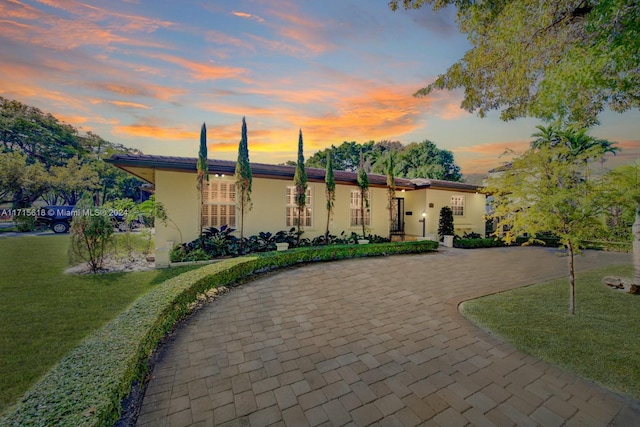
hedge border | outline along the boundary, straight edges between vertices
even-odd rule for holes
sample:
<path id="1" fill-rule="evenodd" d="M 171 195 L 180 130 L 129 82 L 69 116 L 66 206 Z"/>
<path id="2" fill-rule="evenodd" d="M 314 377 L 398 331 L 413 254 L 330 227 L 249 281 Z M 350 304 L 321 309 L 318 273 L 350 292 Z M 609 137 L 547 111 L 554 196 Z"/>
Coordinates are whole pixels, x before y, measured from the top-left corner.
<path id="1" fill-rule="evenodd" d="M 187 272 L 166 281 L 138 299 L 127 309 L 101 329 L 91 334 L 77 347 L 68 354 L 25 394 L 18 403 L 9 409 L 0 420 L 0 426 L 112 426 L 120 418 L 121 402 L 129 393 L 134 382 L 143 378 L 147 370 L 147 362 L 161 340 L 182 319 L 189 313 L 193 303 L 210 289 L 223 286 L 228 286 L 249 280 L 255 275 L 304 263 L 383 255 L 424 253 L 437 250 L 439 243 L 431 241 L 419 241 L 361 245 L 338 245 L 326 247 L 308 247 L 229 259 Z"/>

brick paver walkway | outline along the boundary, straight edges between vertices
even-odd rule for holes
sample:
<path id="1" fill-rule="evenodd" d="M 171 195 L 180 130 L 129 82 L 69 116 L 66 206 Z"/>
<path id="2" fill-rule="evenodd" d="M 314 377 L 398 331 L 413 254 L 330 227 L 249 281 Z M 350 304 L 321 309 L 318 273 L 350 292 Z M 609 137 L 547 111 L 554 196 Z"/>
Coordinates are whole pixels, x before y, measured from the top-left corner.
<path id="1" fill-rule="evenodd" d="M 152 375 L 138 420 L 140 426 L 228 425 L 233 426 L 306 425 L 455 426 L 583 426 L 640 425 L 638 402 L 626 400 L 517 350 L 473 326 L 456 309 L 461 300 L 567 275 L 567 259 L 546 248 L 501 248 L 482 250 L 447 249 L 435 254 L 364 259 L 310 265 L 267 276 L 237 288 L 205 307 L 183 324 L 165 347 Z M 630 256 L 603 252 L 587 252 L 577 260 L 579 270 L 615 263 L 630 263 Z"/>

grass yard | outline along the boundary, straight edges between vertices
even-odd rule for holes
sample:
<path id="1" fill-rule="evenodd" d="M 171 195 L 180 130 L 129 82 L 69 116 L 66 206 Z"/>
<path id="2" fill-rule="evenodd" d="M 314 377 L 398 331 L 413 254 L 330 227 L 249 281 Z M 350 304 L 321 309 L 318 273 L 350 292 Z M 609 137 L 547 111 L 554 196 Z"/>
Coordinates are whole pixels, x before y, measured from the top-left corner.
<path id="1" fill-rule="evenodd" d="M 632 277 L 631 266 L 612 266 L 578 275 L 576 285 L 576 316 L 568 315 L 569 293 L 569 283 L 568 278 L 517 289 L 465 302 L 461 311 L 471 320 L 494 333 L 521 350 L 615 391 L 622 392 L 640 401 L 640 341 L 637 328 L 640 323 L 640 296 L 613 291 L 600 282 L 604 276 L 614 275 Z"/>
<path id="2" fill-rule="evenodd" d="M 4 238 L 0 238 L 0 349 L 0 415 L 12 404 L 41 376 L 46 372 L 65 354 L 79 343 L 86 335 L 102 326 L 132 303 L 138 297 L 169 278 L 196 267 L 186 267 L 130 273 L 113 273 L 101 275 L 64 275 L 64 270 L 68 267 L 67 252 L 70 239 L 69 235 L 45 235 Z"/>

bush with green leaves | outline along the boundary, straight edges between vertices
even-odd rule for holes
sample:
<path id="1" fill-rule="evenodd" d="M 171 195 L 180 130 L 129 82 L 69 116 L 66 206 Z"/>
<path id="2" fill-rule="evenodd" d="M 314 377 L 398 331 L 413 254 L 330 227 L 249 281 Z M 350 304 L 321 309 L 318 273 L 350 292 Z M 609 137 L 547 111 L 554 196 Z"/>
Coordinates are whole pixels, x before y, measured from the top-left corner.
<path id="1" fill-rule="evenodd" d="M 36 230 L 36 217 L 28 215 L 19 215 L 15 217 L 15 221 L 16 227 L 19 232 L 28 232 Z"/>
<path id="2" fill-rule="evenodd" d="M 454 239 L 454 247 L 458 248 L 469 249 L 479 248 L 502 247 L 507 245 L 501 240 L 493 238 L 463 238 L 459 239 Z"/>
<path id="3" fill-rule="evenodd" d="M 143 379 L 148 370 L 147 361 L 163 337 L 194 308 L 194 303 L 206 297 L 212 288 L 242 283 L 261 273 L 304 263 L 368 256 L 430 252 L 437 249 L 439 243 L 430 241 L 400 242 L 371 245 L 340 245 L 299 248 L 283 252 L 270 252 L 251 256 L 228 259 L 187 272 L 164 282 L 134 302 L 129 308 L 98 331 L 92 334 L 64 358 L 23 396 L 18 404 L 8 410 L 0 420 L 0 427 L 19 426 L 94 426 L 113 425 L 120 417 L 121 401 L 129 393 L 134 382 Z"/>
<path id="4" fill-rule="evenodd" d="M 70 228 L 71 236 L 71 243 L 69 249 L 69 253 L 70 261 L 74 262 L 81 261 L 86 262 L 92 272 L 96 272 L 102 269 L 104 260 L 113 243 L 114 224 L 112 218 L 107 214 L 107 210 L 96 208 L 87 208 L 81 207 L 76 211 L 80 213 L 73 217 Z"/>

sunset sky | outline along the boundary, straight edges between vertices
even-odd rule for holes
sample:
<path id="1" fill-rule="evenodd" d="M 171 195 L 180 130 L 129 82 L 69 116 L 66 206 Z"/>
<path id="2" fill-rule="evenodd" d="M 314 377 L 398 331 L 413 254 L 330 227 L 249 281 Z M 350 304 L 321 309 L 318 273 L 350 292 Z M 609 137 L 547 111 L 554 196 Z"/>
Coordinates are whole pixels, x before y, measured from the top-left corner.
<path id="1" fill-rule="evenodd" d="M 455 26 L 452 9 L 434 13 L 427 9 L 391 12 L 385 0 L 270 1 L 266 0 L 213 1 L 209 0 L 126 0 L 94 1 L 54 0 L 0 0 L 0 96 L 35 106 L 84 131 L 92 131 L 110 141 L 142 150 L 145 154 L 197 156 L 200 124 L 207 123 L 210 158 L 235 160 L 243 115 L 247 119 L 251 161 L 279 163 L 296 158 L 298 129 L 303 129 L 306 158 L 322 148 L 345 141 L 398 140 L 405 144 L 429 139 L 442 149 L 452 150 L 464 174 L 483 173 L 505 161 L 500 155 L 508 148 L 518 151 L 525 149 L 539 121 L 531 118 L 502 123 L 496 112 L 483 120 L 459 108 L 461 93 L 440 91 L 427 98 L 414 98 L 412 94 L 442 73 L 471 47 Z M 592 135 L 618 142 L 623 151 L 605 164 L 606 168 L 640 158 L 640 111 L 620 114 L 605 112 Z"/>

